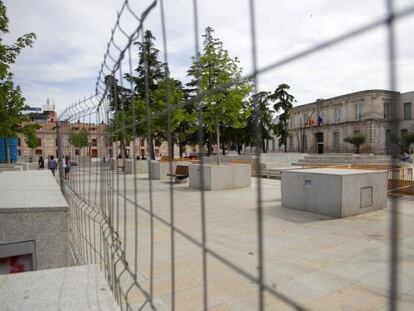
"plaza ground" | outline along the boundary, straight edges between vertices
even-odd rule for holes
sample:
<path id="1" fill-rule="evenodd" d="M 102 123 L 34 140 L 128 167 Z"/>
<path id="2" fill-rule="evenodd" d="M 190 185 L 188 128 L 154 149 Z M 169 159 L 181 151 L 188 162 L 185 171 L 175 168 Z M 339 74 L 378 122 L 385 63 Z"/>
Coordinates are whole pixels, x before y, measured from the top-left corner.
<path id="1" fill-rule="evenodd" d="M 310 310 L 387 310 L 388 293 L 390 200 L 386 209 L 343 219 L 333 219 L 319 215 L 281 207 L 280 180 L 261 179 L 263 209 L 264 267 L 265 282 L 271 289 Z M 171 228 L 165 224 L 171 222 L 170 185 L 168 181 L 151 181 L 152 197 L 149 191 L 149 181 L 145 175 L 137 175 L 135 189 L 133 175 L 112 172 L 113 183 L 119 195 L 112 197 L 113 212 L 113 223 L 126 249 L 126 257 L 133 271 L 136 265 L 139 285 L 146 291 L 153 290 L 154 304 L 158 310 L 169 310 L 172 304 L 171 275 L 172 270 L 171 249 Z M 252 178 L 252 188 L 246 189 L 205 192 L 206 237 L 207 248 L 255 278 L 258 270 L 257 249 L 257 179 Z M 201 241 L 202 234 L 200 191 L 190 188 L 185 184 L 173 184 L 173 198 L 174 223 L 177 230 L 174 235 L 175 253 L 174 265 L 176 310 L 201 310 L 203 306 L 203 280 L 202 249 L 195 244 Z M 207 258 L 207 279 L 208 305 L 210 310 L 253 310 L 258 308 L 258 287 L 252 280 L 236 271 L 208 253 Z M 398 211 L 400 222 L 400 241 L 399 290 L 400 310 L 414 310 L 414 203 L 407 197 L 398 200 Z M 74 170 L 71 185 L 89 191 L 91 200 L 99 200 L 106 191 L 100 191 L 95 174 L 87 174 Z M 272 293 L 265 291 L 265 305 L 267 310 L 293 310 L 294 308 L 283 302 Z M 128 292 L 128 301 L 135 306 L 142 306 L 147 299 L 136 287 Z M 126 278 L 120 278 L 126 289 L 132 283 Z M 152 200 L 152 236 L 151 238 L 150 196 Z M 151 247 L 153 247 L 153 264 L 151 264 Z M 134 201 L 140 208 L 134 209 Z M 182 235 L 192 237 L 191 241 Z M 143 309 L 149 309 L 148 302 Z"/>

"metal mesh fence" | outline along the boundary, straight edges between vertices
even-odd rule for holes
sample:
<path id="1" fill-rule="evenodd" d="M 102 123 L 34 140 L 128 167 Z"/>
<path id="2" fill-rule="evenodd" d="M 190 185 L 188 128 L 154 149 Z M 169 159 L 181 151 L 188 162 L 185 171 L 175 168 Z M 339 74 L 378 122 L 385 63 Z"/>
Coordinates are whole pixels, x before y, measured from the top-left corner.
<path id="1" fill-rule="evenodd" d="M 388 11 L 386 16 L 345 32 L 331 39 L 262 67 L 258 67 L 256 42 L 255 1 L 248 1 L 250 17 L 246 40 L 250 40 L 253 70 L 239 79 L 217 86 L 206 92 L 199 92 L 173 105 L 169 88 L 169 61 L 166 14 L 163 1 L 153 1 L 145 8 L 135 9 L 125 0 L 118 14 L 98 76 L 94 94 L 71 105 L 60 116 L 57 128 L 61 186 L 70 207 L 70 244 L 71 258 L 74 264 L 96 263 L 100 266 L 122 309 L 130 310 L 157 309 L 206 309 L 221 302 L 223 292 L 237 297 L 250 295 L 255 302 L 257 309 L 306 309 L 297 297 L 282 292 L 265 280 L 268 270 L 265 264 L 267 242 L 264 226 L 269 226 L 264 216 L 268 190 L 260 178 L 253 178 L 253 192 L 245 198 L 255 209 L 236 217 L 237 209 L 220 210 L 222 201 L 229 205 L 233 204 L 232 192 L 219 197 L 204 190 L 206 164 L 210 159 L 204 154 L 203 104 L 206 97 L 223 92 L 246 81 L 253 82 L 255 95 L 259 90 L 261 75 L 270 72 L 346 41 L 383 27 L 387 29 L 388 76 L 390 90 L 397 90 L 395 66 L 395 21 L 412 16 L 414 5 L 399 11 L 394 10 L 392 0 L 386 1 Z M 185 188 L 175 182 L 174 175 L 162 181 L 151 178 L 160 169 L 146 152 L 154 147 L 155 119 L 163 118 L 169 159 L 165 162 L 166 173 L 173 175 L 176 168 L 172 158 L 174 112 L 190 106 L 196 108 L 197 144 L 194 148 L 198 160 L 200 190 Z M 148 16 L 160 14 L 157 19 L 161 25 L 161 49 L 166 91 L 164 95 L 165 110 L 154 112 L 151 98 L 150 51 L 138 54 L 137 44 L 145 40 L 145 24 Z M 398 282 L 398 242 L 399 236 L 398 201 L 391 202 L 388 305 L 390 310 L 397 310 Z M 194 40 L 194 59 L 196 65 L 200 55 L 199 15 L 196 0 L 191 3 L 193 29 L 186 32 Z M 253 112 L 256 116 L 254 136 L 256 147 L 261 144 L 260 113 L 256 103 Z M 258 177 L 262 175 L 262 151 L 255 147 L 255 154 L 251 156 Z M 85 130 L 88 143 L 74 142 L 73 134 Z M 126 30 L 122 25 L 124 19 L 134 20 L 134 29 Z M 280 301 L 279 308 L 266 307 L 271 300 Z M 64 167 L 66 155 L 71 157 L 71 169 Z M 246 247 L 239 245 L 241 230 L 246 237 L 243 242 Z M 140 65 L 144 69 L 142 77 L 134 70 Z M 399 132 L 395 121 L 390 128 L 393 133 Z M 138 97 L 145 104 L 140 106 L 134 104 Z M 134 160 L 142 155 L 142 149 L 148 159 Z M 143 92 L 138 94 L 137 84 L 141 84 Z M 200 69 L 195 66 L 195 76 Z M 143 106 L 145 111 L 136 111 Z"/>

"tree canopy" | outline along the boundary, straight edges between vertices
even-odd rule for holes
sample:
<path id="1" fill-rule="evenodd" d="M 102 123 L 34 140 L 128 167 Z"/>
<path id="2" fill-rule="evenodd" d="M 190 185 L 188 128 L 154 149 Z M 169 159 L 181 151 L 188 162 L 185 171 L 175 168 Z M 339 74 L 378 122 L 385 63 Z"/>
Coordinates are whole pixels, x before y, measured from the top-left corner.
<path id="1" fill-rule="evenodd" d="M 14 44 L 8 45 L 4 44 L 3 41 L 4 35 L 9 32 L 8 23 L 7 10 L 2 0 L 0 3 L 0 137 L 6 138 L 6 154 L 9 161 L 7 141 L 7 138 L 16 136 L 18 132 L 22 131 L 21 125 L 25 118 L 22 112 L 26 109 L 25 100 L 22 94 L 20 87 L 14 84 L 13 79 L 13 74 L 10 70 L 10 66 L 15 63 L 17 57 L 23 48 L 27 47 L 31 47 L 36 37 L 34 33 L 29 33 L 17 38 Z"/>

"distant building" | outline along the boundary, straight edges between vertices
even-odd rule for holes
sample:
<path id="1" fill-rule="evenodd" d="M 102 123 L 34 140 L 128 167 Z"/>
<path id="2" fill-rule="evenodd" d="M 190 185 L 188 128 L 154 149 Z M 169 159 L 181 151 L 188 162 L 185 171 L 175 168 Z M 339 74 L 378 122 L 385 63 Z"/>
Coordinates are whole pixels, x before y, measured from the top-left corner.
<path id="1" fill-rule="evenodd" d="M 294 152 L 319 153 L 346 152 L 354 152 L 354 146 L 344 142 L 344 138 L 359 133 L 365 135 L 367 141 L 361 148 L 362 153 L 386 154 L 390 153 L 391 129 L 391 120 L 397 122 L 400 136 L 409 131 L 414 131 L 414 112 L 412 108 L 414 101 L 414 92 L 402 93 L 383 90 L 367 90 L 325 99 L 319 99 L 312 103 L 294 107 L 289 124 L 288 150 Z M 396 105 L 395 114 L 392 116 L 392 105 Z"/>
<path id="2" fill-rule="evenodd" d="M 17 153 L 20 160 L 29 161 L 31 157 L 36 162 L 39 156 L 47 157 L 49 155 L 58 156 L 58 145 L 56 131 L 57 116 L 55 110 L 55 105 L 50 103 L 49 98 L 46 104 L 42 108 L 32 107 L 25 112 L 29 116 L 31 120 L 37 123 L 40 127 L 36 130 L 36 134 L 39 140 L 39 146 L 33 150 L 32 150 L 26 145 L 24 135 L 20 134 L 18 135 L 17 144 Z M 104 155 L 103 137 L 107 126 L 103 124 L 88 124 L 78 122 L 80 123 L 62 123 L 62 135 L 63 139 L 62 143 L 64 156 L 65 155 L 73 156 L 81 154 L 81 151 L 70 145 L 68 141 L 69 135 L 72 131 L 76 131 L 82 128 L 88 129 L 89 139 L 90 146 L 86 148 L 82 151 L 82 155 L 88 155 L 92 157 L 99 157 Z"/>

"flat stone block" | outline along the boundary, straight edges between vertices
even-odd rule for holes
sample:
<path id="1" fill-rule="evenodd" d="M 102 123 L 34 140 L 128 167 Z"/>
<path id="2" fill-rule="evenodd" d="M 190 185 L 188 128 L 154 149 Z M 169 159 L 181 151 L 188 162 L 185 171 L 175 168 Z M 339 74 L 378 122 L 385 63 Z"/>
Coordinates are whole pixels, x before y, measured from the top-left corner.
<path id="1" fill-rule="evenodd" d="M 206 164 L 204 167 L 204 181 L 203 179 L 204 190 L 221 190 L 230 189 L 247 188 L 251 186 L 251 166 L 244 164 L 223 164 L 219 165 L 213 164 Z M 189 170 L 189 185 L 194 188 L 201 189 L 200 178 L 200 164 L 191 164 Z"/>
<path id="2" fill-rule="evenodd" d="M 170 177 L 166 175 L 169 174 L 170 170 L 169 166 L 169 162 L 167 162 L 151 161 L 151 167 L 150 178 L 153 180 L 168 180 L 171 178 Z M 191 165 L 191 162 L 187 161 L 173 161 L 172 164 L 172 169 L 174 174 L 175 172 L 176 166 L 178 165 L 182 165 L 187 166 Z"/>
<path id="3" fill-rule="evenodd" d="M 119 310 L 111 292 L 97 266 L 93 265 L 80 266 L 14 274 L 0 276 L 0 287 L 1 309 L 11 311 L 16 310 L 42 310 L 46 311 L 57 310 L 72 310 L 83 311 L 97 310 L 108 311 Z"/>
<path id="4" fill-rule="evenodd" d="M 0 246 L 2 245 L 20 242 L 34 241 L 35 248 L 34 257 L 36 265 L 32 268 L 39 270 L 67 266 L 69 262 L 68 247 L 68 205 L 60 190 L 58 183 L 49 170 L 39 170 L 35 171 L 7 172 L 0 173 L 0 187 L 1 191 L 0 200 Z"/>
<path id="5" fill-rule="evenodd" d="M 281 187 L 282 191 L 282 206 L 284 207 L 307 211 L 338 218 L 351 216 L 361 214 L 370 211 L 386 208 L 387 192 L 387 171 L 343 169 L 317 168 L 319 169 L 314 169 L 292 170 L 282 171 Z"/>
<path id="6" fill-rule="evenodd" d="M 126 174 L 133 174 L 133 165 L 135 161 L 135 168 L 136 174 L 147 174 L 148 172 L 148 164 L 147 160 L 141 160 L 125 159 L 125 166 L 124 170 Z"/>

